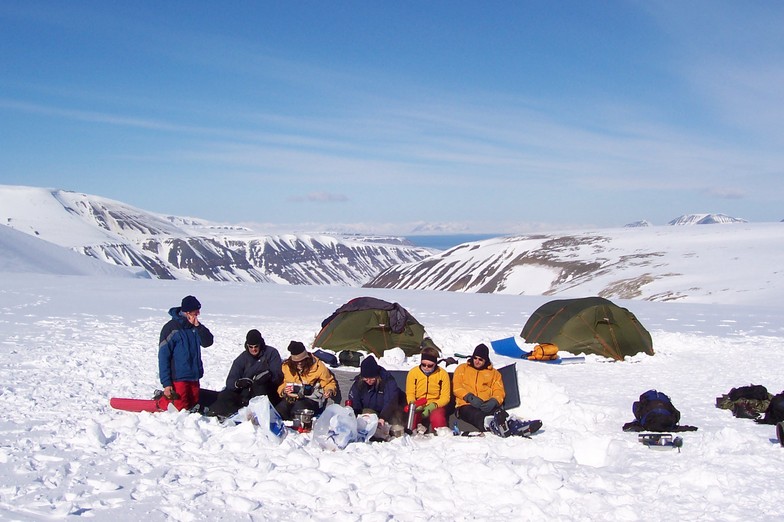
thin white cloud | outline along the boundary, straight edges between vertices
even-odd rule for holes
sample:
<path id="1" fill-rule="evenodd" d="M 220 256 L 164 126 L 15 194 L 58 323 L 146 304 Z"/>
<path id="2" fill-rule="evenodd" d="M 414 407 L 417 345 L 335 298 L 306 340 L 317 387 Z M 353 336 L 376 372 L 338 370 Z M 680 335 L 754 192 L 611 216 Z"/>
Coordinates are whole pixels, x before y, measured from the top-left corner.
<path id="1" fill-rule="evenodd" d="M 709 195 L 722 199 L 744 199 L 746 196 L 746 192 L 740 188 L 732 187 L 713 187 L 707 190 Z"/>
<path id="2" fill-rule="evenodd" d="M 328 203 L 341 203 L 349 201 L 349 197 L 344 194 L 340 194 L 327 192 L 311 192 L 305 195 L 291 196 L 288 200 L 294 202 L 305 202 Z"/>

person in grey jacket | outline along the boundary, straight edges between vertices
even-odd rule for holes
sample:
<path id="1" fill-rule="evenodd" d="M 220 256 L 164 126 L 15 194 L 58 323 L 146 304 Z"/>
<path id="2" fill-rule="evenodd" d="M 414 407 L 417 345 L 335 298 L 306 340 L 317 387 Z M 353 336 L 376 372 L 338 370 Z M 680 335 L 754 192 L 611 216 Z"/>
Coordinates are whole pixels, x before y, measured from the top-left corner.
<path id="1" fill-rule="evenodd" d="M 228 417 L 234 414 L 241 408 L 248 405 L 251 398 L 267 394 L 273 406 L 280 398 L 277 393 L 277 388 L 283 379 L 281 356 L 277 349 L 266 344 L 260 332 L 255 328 L 246 333 L 245 349 L 233 362 L 227 377 L 225 389 L 220 392 L 216 400 L 209 408 L 208 416 Z"/>

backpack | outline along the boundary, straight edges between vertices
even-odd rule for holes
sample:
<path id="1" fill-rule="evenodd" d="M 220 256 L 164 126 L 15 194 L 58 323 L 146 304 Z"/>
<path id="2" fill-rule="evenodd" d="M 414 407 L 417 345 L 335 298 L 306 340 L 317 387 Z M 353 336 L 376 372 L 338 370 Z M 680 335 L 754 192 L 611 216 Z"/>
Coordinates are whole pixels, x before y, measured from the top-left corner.
<path id="1" fill-rule="evenodd" d="M 767 410 L 772 396 L 763 385 L 751 385 L 731 389 L 729 393 L 716 398 L 716 406 L 717 408 L 730 410 L 735 417 L 742 418 L 756 419 Z"/>
<path id="2" fill-rule="evenodd" d="M 735 401 L 739 399 L 768 400 L 771 399 L 765 386 L 752 384 L 747 386 L 743 386 L 731 389 L 728 395 L 730 400 Z"/>
<path id="3" fill-rule="evenodd" d="M 357 351 L 347 350 L 342 350 L 338 355 L 339 362 L 341 366 L 359 367 L 364 355 Z"/>
<path id="4" fill-rule="evenodd" d="M 784 421 L 784 390 L 782 392 L 772 397 L 768 406 L 764 413 L 764 417 L 762 419 L 758 419 L 757 422 L 763 424 L 775 424 Z"/>
<path id="5" fill-rule="evenodd" d="M 638 401 L 634 402 L 632 408 L 635 418 L 643 430 L 656 431 L 672 431 L 677 425 L 680 419 L 680 412 L 676 409 L 667 395 L 656 390 L 648 390 L 641 395 Z"/>
<path id="6" fill-rule="evenodd" d="M 557 345 L 550 343 L 541 343 L 536 345 L 530 353 L 528 357 L 529 360 L 552 360 L 557 359 L 558 347 Z"/>

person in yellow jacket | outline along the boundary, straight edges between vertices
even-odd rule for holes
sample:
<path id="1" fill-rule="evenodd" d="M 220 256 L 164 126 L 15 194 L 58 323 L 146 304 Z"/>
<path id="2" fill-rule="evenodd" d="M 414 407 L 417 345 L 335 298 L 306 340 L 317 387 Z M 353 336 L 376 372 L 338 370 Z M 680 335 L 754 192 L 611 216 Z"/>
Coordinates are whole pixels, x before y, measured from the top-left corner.
<path id="1" fill-rule="evenodd" d="M 318 414 L 326 407 L 327 401 L 335 397 L 337 392 L 337 383 L 334 376 L 325 364 L 308 352 L 303 343 L 296 341 L 291 341 L 288 347 L 291 356 L 282 363 L 283 380 L 276 390 L 282 399 L 276 406 L 284 420 L 292 420 L 296 414 L 304 410 L 311 410 Z"/>
<path id="2" fill-rule="evenodd" d="M 491 416 L 501 408 L 505 397 L 505 391 L 502 377 L 499 371 L 494 369 L 489 358 L 489 348 L 484 344 L 479 344 L 467 362 L 458 366 L 454 373 L 453 380 L 453 389 L 455 397 L 456 412 L 458 417 L 474 426 L 481 431 L 485 431 L 484 420 L 486 416 Z"/>
<path id="3" fill-rule="evenodd" d="M 419 424 L 428 425 L 431 431 L 442 427 L 447 427 L 447 415 L 446 408 L 451 399 L 450 379 L 448 373 L 437 365 L 438 357 L 438 351 L 431 347 L 426 347 L 421 351 L 420 364 L 408 372 L 406 382 L 406 395 L 409 406 L 414 402 L 416 409 L 414 420 L 414 427 Z"/>

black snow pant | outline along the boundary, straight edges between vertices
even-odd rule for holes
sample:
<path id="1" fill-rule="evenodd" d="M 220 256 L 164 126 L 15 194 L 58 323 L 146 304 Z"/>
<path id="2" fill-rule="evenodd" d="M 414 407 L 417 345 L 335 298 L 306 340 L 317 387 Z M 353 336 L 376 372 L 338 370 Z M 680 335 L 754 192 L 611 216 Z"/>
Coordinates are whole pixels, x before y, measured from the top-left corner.
<path id="1" fill-rule="evenodd" d="M 252 398 L 263 395 L 268 395 L 273 405 L 275 404 L 273 399 L 277 400 L 277 393 L 269 389 L 268 384 L 254 384 L 251 388 L 233 389 L 227 388 L 219 392 L 215 402 L 209 407 L 208 416 L 229 417 L 237 413 L 243 407 L 247 406 Z"/>
<path id="2" fill-rule="evenodd" d="M 471 405 L 465 405 L 457 408 L 457 417 L 462 420 L 467 422 L 475 427 L 480 431 L 485 432 L 484 421 L 485 417 L 492 416 L 492 413 L 486 413 Z"/>

